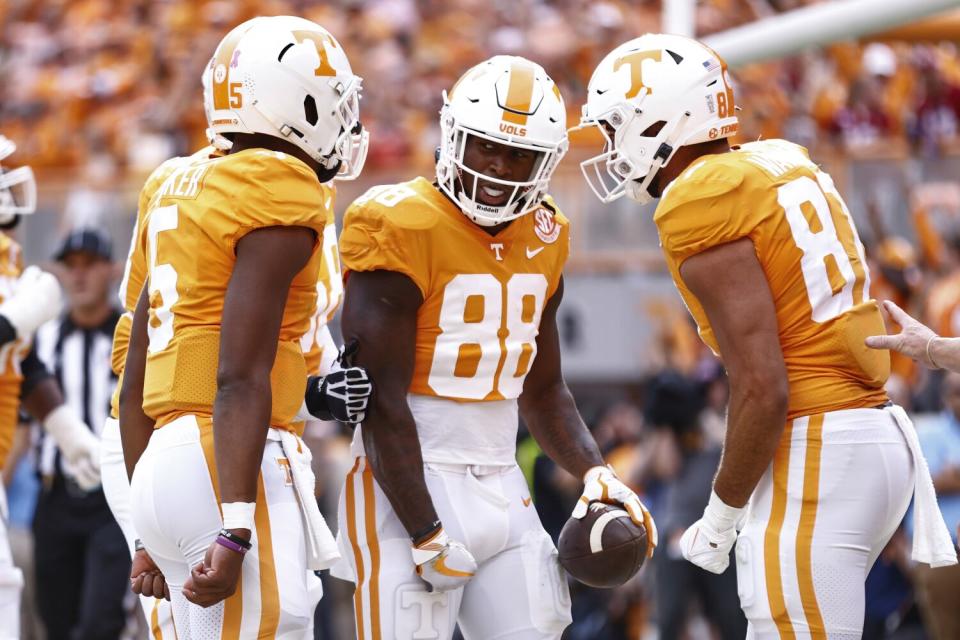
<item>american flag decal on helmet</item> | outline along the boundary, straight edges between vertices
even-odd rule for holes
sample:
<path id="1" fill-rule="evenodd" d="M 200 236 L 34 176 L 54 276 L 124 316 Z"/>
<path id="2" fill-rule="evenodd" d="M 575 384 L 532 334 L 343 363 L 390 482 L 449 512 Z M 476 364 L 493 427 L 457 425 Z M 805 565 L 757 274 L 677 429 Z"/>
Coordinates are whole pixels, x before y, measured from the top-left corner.
<path id="1" fill-rule="evenodd" d="M 713 60 L 707 60 L 702 63 L 707 72 L 711 72 L 715 70 L 720 68 L 721 66 L 720 62 Z"/>

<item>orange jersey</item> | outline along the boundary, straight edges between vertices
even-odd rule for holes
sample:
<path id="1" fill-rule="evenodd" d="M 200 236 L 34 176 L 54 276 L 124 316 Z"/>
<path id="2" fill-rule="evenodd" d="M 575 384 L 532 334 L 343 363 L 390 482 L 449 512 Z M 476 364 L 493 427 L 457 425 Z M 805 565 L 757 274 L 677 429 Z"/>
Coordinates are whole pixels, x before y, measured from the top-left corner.
<path id="1" fill-rule="evenodd" d="M 175 169 L 200 159 L 208 158 L 220 153 L 210 145 L 189 156 L 172 158 L 159 165 L 148 177 L 139 194 L 137 213 L 130 247 L 119 291 L 119 298 L 125 311 L 117 322 L 114 334 L 111 358 L 112 368 L 119 379 L 111 399 L 111 416 L 115 418 L 119 417 L 119 396 L 122 385 L 122 377 L 129 341 L 133 315 L 146 278 L 147 266 L 142 249 L 137 241 L 143 220 L 153 196 L 166 179 Z"/>
<path id="2" fill-rule="evenodd" d="M 353 203 L 346 214 L 339 246 L 345 271 L 389 270 L 407 275 L 421 291 L 424 300 L 418 311 L 414 371 L 409 392 L 461 401 L 491 401 L 517 398 L 536 354 L 536 338 L 545 302 L 556 292 L 569 251 L 569 224 L 549 198 L 541 208 L 516 220 L 493 237 L 466 218 L 456 206 L 425 178 L 395 185 L 376 187 Z"/>
<path id="3" fill-rule="evenodd" d="M 22 378 L 20 364 L 30 349 L 30 340 L 21 338 L 0 346 L 0 469 L 4 464 L 11 449 L 18 419 Z M 5 233 L 0 232 L 0 302 L 4 301 L 15 291 L 18 279 L 23 269 L 22 256 L 19 245 Z"/>
<path id="4" fill-rule="evenodd" d="M 185 413 L 212 415 L 224 300 L 235 262 L 236 243 L 246 234 L 257 229 L 278 226 L 298 226 L 313 229 L 318 238 L 311 259 L 290 285 L 280 330 L 277 354 L 271 375 L 272 393 L 271 426 L 288 428 L 302 403 L 307 371 L 299 343 L 316 311 L 317 281 L 323 257 L 322 235 L 332 212 L 325 207 L 329 199 L 314 172 L 294 156 L 261 149 L 251 149 L 212 159 L 201 159 L 175 169 L 154 195 L 137 240 L 149 269 L 149 341 L 144 388 L 144 411 L 161 425 Z"/>
<path id="5" fill-rule="evenodd" d="M 717 342 L 703 308 L 681 279 L 680 267 L 686 258 L 708 249 L 748 236 L 752 241 L 770 287 L 776 309 L 780 340 L 789 380 L 789 418 L 836 410 L 879 405 L 888 399 L 883 388 L 891 367 L 888 353 L 869 349 L 863 344 L 866 336 L 886 333 L 877 304 L 869 295 L 869 272 L 854 222 L 831 178 L 811 162 L 804 148 L 782 140 L 770 140 L 746 144 L 728 153 L 703 157 L 693 163 L 666 190 L 654 215 L 663 251 L 676 285 L 698 325 L 701 337 L 717 353 Z"/>
<path id="6" fill-rule="evenodd" d="M 335 315 L 342 299 L 343 287 L 337 243 L 337 229 L 332 216 L 324 230 L 323 239 L 323 260 L 317 285 L 317 311 L 301 341 L 301 347 L 304 352 L 308 373 L 324 375 L 329 372 L 330 366 L 337 353 L 337 349 L 331 337 L 328 325 Z M 329 188 L 330 196 L 328 210 L 333 211 L 333 189 Z"/>

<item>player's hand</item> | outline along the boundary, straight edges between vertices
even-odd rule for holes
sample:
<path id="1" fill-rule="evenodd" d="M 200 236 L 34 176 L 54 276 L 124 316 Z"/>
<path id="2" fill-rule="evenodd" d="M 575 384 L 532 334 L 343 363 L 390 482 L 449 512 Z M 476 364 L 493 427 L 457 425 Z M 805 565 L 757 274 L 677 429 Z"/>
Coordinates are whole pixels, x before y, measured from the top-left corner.
<path id="1" fill-rule="evenodd" d="M 327 376 L 311 376 L 308 380 L 308 385 L 305 400 L 311 415 L 319 419 L 333 419 L 350 424 L 359 424 L 365 419 L 370 397 L 373 391 L 373 385 L 365 369 L 355 366 L 331 371 Z"/>
<path id="2" fill-rule="evenodd" d="M 706 570 L 716 574 L 722 574 L 728 567 L 730 552 L 737 538 L 737 524 L 746 509 L 727 506 L 713 491 L 709 502 L 702 517 L 685 531 L 679 542 L 681 553 L 686 560 Z"/>
<path id="3" fill-rule="evenodd" d="M 63 305 L 61 289 L 55 276 L 42 270 L 35 266 L 30 266 L 23 271 L 17 283 L 16 291 L 0 305 L 0 315 L 4 315 L 16 331 L 18 337 L 23 338 L 30 335 L 41 325 L 59 315 Z"/>
<path id="4" fill-rule="evenodd" d="M 931 361 L 927 347 L 932 339 L 938 336 L 929 328 L 913 318 L 894 303 L 890 301 L 883 301 L 883 307 L 892 320 L 901 327 L 901 332 L 893 335 L 868 336 L 865 341 L 868 347 L 876 349 L 887 349 L 899 352 L 931 368 L 939 368 L 935 363 Z"/>
<path id="5" fill-rule="evenodd" d="M 468 549 L 461 543 L 450 539 L 442 528 L 428 540 L 412 547 L 412 553 L 417 573 L 428 585 L 428 592 L 444 592 L 461 588 L 475 575 L 477 568 L 476 561 Z"/>
<path id="6" fill-rule="evenodd" d="M 584 476 L 584 490 L 573 511 L 572 518 L 581 519 L 587 514 L 590 503 L 597 501 L 607 504 L 621 505 L 627 512 L 634 523 L 645 528 L 648 537 L 647 556 L 652 557 L 658 542 L 658 534 L 654 520 L 649 512 L 635 493 L 617 477 L 611 468 L 604 466 L 596 466 L 588 470 Z"/>
<path id="7" fill-rule="evenodd" d="M 44 427 L 54 440 L 63 455 L 65 468 L 68 473 L 84 491 L 91 491 L 100 485 L 100 441 L 86 425 L 65 405 L 61 405 L 49 413 L 42 423 Z"/>
<path id="8" fill-rule="evenodd" d="M 163 574 L 144 548 L 136 551 L 133 558 L 130 576 L 131 582 L 131 588 L 134 593 L 147 597 L 162 598 L 170 601 L 170 593 Z"/>
<path id="9" fill-rule="evenodd" d="M 228 598 L 235 592 L 241 576 L 244 555 L 223 546 L 214 541 L 207 550 L 204 561 L 195 566 L 183 586 L 182 591 L 187 600 L 202 607 L 210 607 Z M 233 530 L 245 539 L 249 537 L 249 532 L 245 533 L 241 530 Z"/>

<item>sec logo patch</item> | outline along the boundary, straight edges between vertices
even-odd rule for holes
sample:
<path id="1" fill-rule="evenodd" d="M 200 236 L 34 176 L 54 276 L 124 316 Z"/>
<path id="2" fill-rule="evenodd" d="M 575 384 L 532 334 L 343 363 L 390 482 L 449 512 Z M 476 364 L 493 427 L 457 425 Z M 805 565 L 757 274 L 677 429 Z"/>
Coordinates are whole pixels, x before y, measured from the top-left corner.
<path id="1" fill-rule="evenodd" d="M 556 241 L 560 234 L 561 229 L 559 224 L 556 221 L 552 212 L 546 209 L 542 208 L 537 210 L 534 215 L 535 219 L 534 230 L 539 239 L 546 244 L 550 244 Z"/>

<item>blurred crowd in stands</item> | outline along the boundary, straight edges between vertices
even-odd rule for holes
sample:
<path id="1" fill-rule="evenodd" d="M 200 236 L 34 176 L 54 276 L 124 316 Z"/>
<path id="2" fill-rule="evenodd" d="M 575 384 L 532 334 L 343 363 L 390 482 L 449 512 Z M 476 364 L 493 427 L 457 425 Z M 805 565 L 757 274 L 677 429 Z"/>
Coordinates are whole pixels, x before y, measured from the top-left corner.
<path id="1" fill-rule="evenodd" d="M 559 83 L 575 123 L 589 73 L 606 50 L 636 35 L 661 29 L 660 0 L 199 0 L 0 0 L 0 132 L 18 142 L 16 164 L 30 163 L 39 174 L 41 192 L 52 181 L 66 181 L 78 188 L 136 191 L 142 178 L 163 160 L 204 145 L 204 117 L 200 104 L 200 72 L 224 32 L 247 17 L 266 14 L 298 14 L 324 25 L 339 38 L 364 82 L 363 122 L 371 132 L 370 170 L 431 166 L 441 94 L 466 68 L 494 53 L 519 53 L 541 62 Z M 720 638 L 744 637 L 731 571 L 715 580 L 678 559 L 675 541 L 705 506 L 724 433 L 726 384 L 721 367 L 697 339 L 687 320 L 667 323 L 658 344 L 664 369 L 641 381 L 598 394 L 594 385 L 573 389 L 611 464 L 643 492 L 660 526 L 661 545 L 656 558 L 627 586 L 607 593 L 578 587 L 574 597 L 574 624 L 564 638 L 597 640 L 638 638 L 658 627 L 662 638 L 707 638 L 711 624 Z M 960 59 L 955 44 L 880 41 L 841 44 L 735 70 L 742 141 L 783 136 L 804 145 L 832 171 L 849 158 L 955 159 L 960 151 Z M 859 194 L 848 195 L 871 266 L 873 296 L 894 301 L 944 335 L 960 335 L 960 172 L 952 180 L 930 183 L 904 166 L 904 206 L 883 202 L 883 185 L 861 185 Z M 960 383 L 896 357 L 889 389 L 894 399 L 915 413 L 923 441 L 927 429 L 938 455 L 934 472 L 951 530 L 956 533 L 960 509 Z M 869 580 L 866 638 L 924 637 L 923 620 L 930 635 L 937 594 L 957 593 L 960 586 L 933 586 L 910 566 L 906 531 L 896 536 Z M 555 468 L 529 439 L 520 443 L 519 456 L 546 528 L 556 537 L 579 493 L 578 481 Z M 706 35 L 808 3 L 804 0 L 701 0 L 697 12 L 697 34 Z M 346 432 L 326 423 L 312 430 L 325 512 L 332 515 L 346 457 Z M 330 581 L 318 638 L 350 638 L 349 587 Z M 15 519 L 29 531 L 31 491 L 10 495 Z M 842 192 L 851 194 L 843 175 L 834 172 Z M 29 485 L 29 471 L 17 477 Z"/>
<path id="2" fill-rule="evenodd" d="M 37 167 L 84 172 L 88 180 L 114 180 L 118 171 L 147 172 L 168 156 L 193 150 L 203 142 L 204 116 L 198 108 L 200 72 L 220 37 L 229 27 L 257 14 L 298 14 L 324 25 L 338 37 L 365 82 L 363 118 L 372 135 L 371 167 L 432 159 L 440 95 L 466 68 L 493 53 L 521 53 L 541 63 L 557 80 L 575 120 L 589 73 L 605 51 L 635 35 L 661 29 L 660 0 L 387 0 L 316 2 L 308 0 L 5 0 L 1 3 L 0 128 L 20 145 L 20 159 Z M 960 63 L 952 46 L 844 43 L 787 59 L 745 67 L 737 75 L 743 139 L 784 136 L 809 145 L 827 142 L 853 148 L 882 141 L 933 151 L 955 135 L 960 107 Z M 697 34 L 702 36 L 806 3 L 794 0 L 703 0 L 697 12 Z"/>

